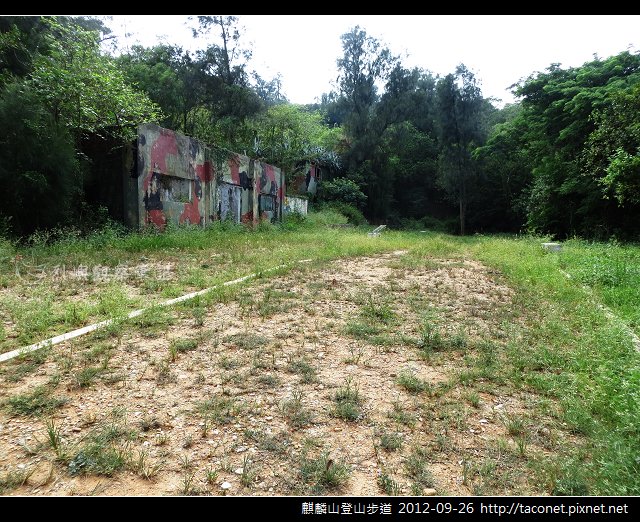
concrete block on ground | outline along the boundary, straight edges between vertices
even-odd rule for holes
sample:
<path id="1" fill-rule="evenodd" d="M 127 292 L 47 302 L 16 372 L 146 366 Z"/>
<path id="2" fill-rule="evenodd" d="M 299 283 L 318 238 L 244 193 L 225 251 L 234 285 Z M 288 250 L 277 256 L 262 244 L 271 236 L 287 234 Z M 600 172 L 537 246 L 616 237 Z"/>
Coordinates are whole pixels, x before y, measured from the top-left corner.
<path id="1" fill-rule="evenodd" d="M 542 247 L 547 251 L 552 252 L 559 252 L 563 249 L 562 248 L 561 244 L 553 242 L 549 242 L 551 243 L 542 243 Z"/>

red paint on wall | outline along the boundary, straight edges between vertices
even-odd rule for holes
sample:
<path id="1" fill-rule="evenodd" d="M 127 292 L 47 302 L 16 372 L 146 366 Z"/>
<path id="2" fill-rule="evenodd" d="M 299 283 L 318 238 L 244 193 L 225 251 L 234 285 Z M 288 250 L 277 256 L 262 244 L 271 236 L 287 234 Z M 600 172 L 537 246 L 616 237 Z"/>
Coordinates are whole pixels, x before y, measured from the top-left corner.
<path id="1" fill-rule="evenodd" d="M 204 163 L 205 164 L 200 164 L 195 167 L 196 174 L 200 179 L 203 183 L 207 183 L 213 180 L 213 174 L 212 167 L 209 161 Z"/>
<path id="2" fill-rule="evenodd" d="M 272 181 L 275 185 L 276 181 L 275 174 L 273 165 L 265 164 L 265 173 L 268 179 Z"/>
<path id="3" fill-rule="evenodd" d="M 167 169 L 166 162 L 166 156 L 170 154 L 177 155 L 178 151 L 176 137 L 174 133 L 165 129 L 162 129 L 158 137 L 151 148 L 150 155 L 152 165 L 157 165 L 160 170 L 164 173 Z"/>
<path id="4" fill-rule="evenodd" d="M 166 159 L 167 155 L 177 155 L 178 151 L 176 137 L 174 133 L 165 129 L 161 129 L 160 134 L 151 147 L 150 156 L 150 172 L 145 178 L 143 186 L 143 190 L 146 192 L 151 175 L 151 174 L 154 169 L 165 175 L 167 170 Z"/>
<path id="5" fill-rule="evenodd" d="M 193 202 L 186 203 L 179 218 L 179 223 L 201 224 L 201 218 L 199 205 L 202 198 L 198 198 L 197 194 L 195 180 L 192 184 Z M 205 190 L 205 184 L 211 182 L 213 178 L 212 174 L 212 170 L 210 162 L 206 162 L 203 164 L 197 164 L 194 169 L 197 177 L 199 178 L 201 190 Z"/>
<path id="6" fill-rule="evenodd" d="M 186 203 L 181 214 L 179 218 L 179 223 L 200 224 L 199 199 L 194 194 L 194 201 L 190 203 Z"/>
<path id="7" fill-rule="evenodd" d="M 239 163 L 239 159 L 237 158 L 230 158 L 228 163 L 231 171 L 231 178 L 233 183 L 239 185 L 240 185 Z"/>
<path id="8" fill-rule="evenodd" d="M 166 218 L 162 210 L 151 210 L 146 212 L 146 224 L 153 224 L 157 226 L 162 231 L 166 225 Z"/>

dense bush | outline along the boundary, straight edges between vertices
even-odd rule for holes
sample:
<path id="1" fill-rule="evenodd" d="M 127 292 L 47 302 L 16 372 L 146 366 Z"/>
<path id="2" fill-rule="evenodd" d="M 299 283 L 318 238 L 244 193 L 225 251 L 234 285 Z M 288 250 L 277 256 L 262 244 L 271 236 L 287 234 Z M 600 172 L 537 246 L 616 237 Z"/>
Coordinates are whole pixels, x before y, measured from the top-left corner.
<path id="1" fill-rule="evenodd" d="M 79 166 L 72 138 L 66 128 L 58 123 L 33 92 L 25 85 L 14 83 L 4 87 L 0 93 L 0 218 L 14 235 L 26 235 L 38 228 L 52 228 L 67 219 L 74 200 L 79 194 L 80 187 Z"/>
<path id="2" fill-rule="evenodd" d="M 368 224 L 368 221 L 359 209 L 349 204 L 341 202 L 331 202 L 322 208 L 329 208 L 334 210 L 345 216 L 351 224 L 358 226 Z"/>
<path id="3" fill-rule="evenodd" d="M 320 201 L 331 202 L 340 202 L 349 205 L 358 209 L 362 209 L 367 199 L 366 195 L 362 192 L 357 184 L 352 180 L 345 178 L 337 178 L 331 181 L 324 181 L 320 184 L 318 197 Z"/>

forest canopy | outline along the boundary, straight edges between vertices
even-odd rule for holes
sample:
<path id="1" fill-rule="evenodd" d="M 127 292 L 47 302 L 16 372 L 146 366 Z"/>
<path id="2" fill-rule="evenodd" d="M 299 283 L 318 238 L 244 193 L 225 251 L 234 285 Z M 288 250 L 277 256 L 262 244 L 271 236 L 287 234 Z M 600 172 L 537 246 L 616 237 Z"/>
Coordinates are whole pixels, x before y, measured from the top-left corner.
<path id="1" fill-rule="evenodd" d="M 446 75 L 435 75 L 425 68 L 408 68 L 383 44 L 357 26 L 341 36 L 342 54 L 336 57 L 339 73 L 334 89 L 313 105 L 289 104 L 278 77 L 264 79 L 249 68 L 251 52 L 237 16 L 201 16 L 193 19 L 193 34 L 206 36 L 206 46 L 193 52 L 165 42 L 151 47 L 136 46 L 116 55 L 102 45 L 112 37 L 103 20 L 84 17 L 1 16 L 0 21 L 0 236 L 22 237 L 37 230 L 82 223 L 93 203 L 88 196 L 92 167 L 84 146 L 89 138 L 123 143 L 133 138 L 137 124 L 153 122 L 226 149 L 246 153 L 282 168 L 290 180 L 304 162 L 317 162 L 329 167 L 312 204 L 338 204 L 362 213 L 370 222 L 400 228 L 436 228 L 453 233 L 494 232 L 536 232 L 563 238 L 575 235 L 599 239 L 640 239 L 640 55 L 627 51 L 566 69 L 552 63 L 543 72 L 535 72 L 512 87 L 518 102 L 500 108 L 482 95 L 480 81 L 465 63 Z"/>

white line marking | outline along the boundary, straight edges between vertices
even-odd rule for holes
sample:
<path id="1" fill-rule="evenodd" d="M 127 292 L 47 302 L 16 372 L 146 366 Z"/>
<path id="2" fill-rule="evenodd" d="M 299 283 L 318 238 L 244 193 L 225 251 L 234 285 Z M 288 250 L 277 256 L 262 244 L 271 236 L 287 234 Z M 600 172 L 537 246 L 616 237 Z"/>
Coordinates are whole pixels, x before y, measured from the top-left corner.
<path id="1" fill-rule="evenodd" d="M 114 323 L 117 319 L 109 319 L 80 328 L 67 333 L 56 336 L 6 353 L 0 354 L 0 363 L 14 358 L 20 355 L 32 352 L 45 347 L 49 347 L 94 331 L 100 328 L 108 326 Z M 194 292 L 172 299 L 162 302 L 153 306 L 169 306 L 181 302 L 189 300 L 197 296 L 205 294 L 217 288 L 234 285 L 259 276 L 264 273 L 268 273 L 289 266 L 285 264 L 270 268 L 238 278 L 234 280 L 225 282 L 206 289 Z M 130 319 L 140 315 L 152 307 L 146 307 L 146 308 L 135 310 L 127 314 L 126 318 Z M 306 259 L 297 262 L 300 263 L 306 263 L 312 261 L 311 259 Z"/>

